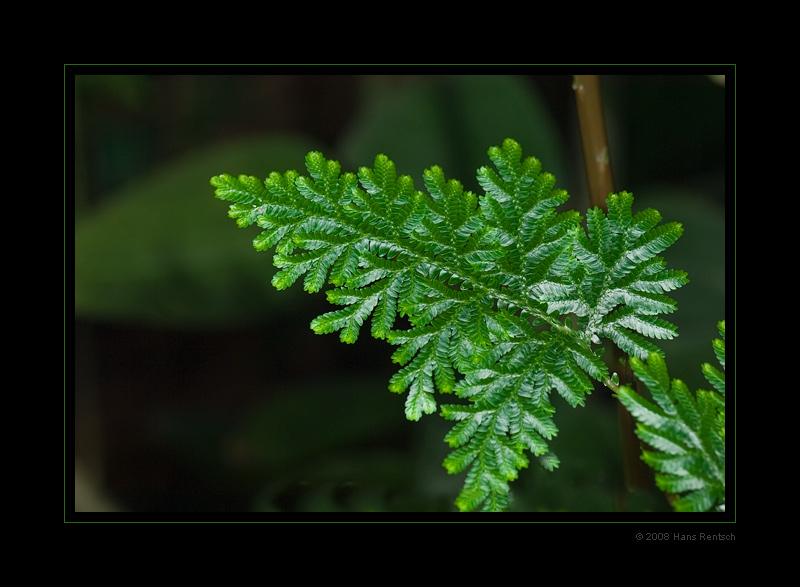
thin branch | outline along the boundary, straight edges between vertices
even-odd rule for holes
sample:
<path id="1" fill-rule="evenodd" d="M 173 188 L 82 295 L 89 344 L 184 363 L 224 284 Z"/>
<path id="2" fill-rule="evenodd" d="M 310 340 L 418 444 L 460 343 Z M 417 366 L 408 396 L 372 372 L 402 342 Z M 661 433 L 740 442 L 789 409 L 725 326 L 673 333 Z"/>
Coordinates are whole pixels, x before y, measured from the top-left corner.
<path id="1" fill-rule="evenodd" d="M 598 75 L 575 75 L 573 81 L 573 89 L 575 94 L 583 151 L 591 204 L 606 210 L 606 201 L 609 195 L 614 192 L 614 185 L 610 160 L 603 107 L 599 84 Z"/>

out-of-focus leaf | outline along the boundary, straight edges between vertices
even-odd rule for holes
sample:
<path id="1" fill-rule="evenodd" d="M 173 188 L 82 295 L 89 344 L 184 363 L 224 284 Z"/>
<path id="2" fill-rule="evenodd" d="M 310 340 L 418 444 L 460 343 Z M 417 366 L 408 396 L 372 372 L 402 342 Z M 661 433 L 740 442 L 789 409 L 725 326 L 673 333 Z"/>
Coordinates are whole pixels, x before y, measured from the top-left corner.
<path id="1" fill-rule="evenodd" d="M 374 98 L 367 103 L 340 145 L 343 166 L 369 164 L 377 153 L 383 153 L 397 163 L 399 173 L 412 175 L 418 189 L 422 188 L 422 171 L 435 164 L 441 166 L 447 177 L 460 180 L 469 190 L 477 190 L 476 170 L 485 164 L 487 145 L 499 144 L 509 135 L 525 146 L 526 153 L 533 155 L 542 161 L 543 167 L 555 174 L 561 184 L 567 179 L 563 140 L 559 134 L 551 113 L 534 88 L 517 76 L 474 75 L 470 76 L 432 76 L 389 91 L 378 89 Z"/>
<path id="2" fill-rule="evenodd" d="M 272 171 L 302 167 L 306 152 L 318 147 L 301 138 L 270 136 L 243 140 L 194 152 L 148 176 L 138 178 L 119 192 L 108 197 L 103 205 L 86 217 L 77 220 L 75 230 L 75 313 L 78 318 L 108 322 L 199 328 L 256 323 L 287 307 L 298 298 L 276 296 L 270 282 L 272 271 L 269 259 L 256 252 L 232 219 L 227 218 L 228 203 L 216 199 L 208 178 L 219 173 L 247 174 L 264 177 Z M 258 234 L 258 228 L 247 229 L 252 238 Z"/>

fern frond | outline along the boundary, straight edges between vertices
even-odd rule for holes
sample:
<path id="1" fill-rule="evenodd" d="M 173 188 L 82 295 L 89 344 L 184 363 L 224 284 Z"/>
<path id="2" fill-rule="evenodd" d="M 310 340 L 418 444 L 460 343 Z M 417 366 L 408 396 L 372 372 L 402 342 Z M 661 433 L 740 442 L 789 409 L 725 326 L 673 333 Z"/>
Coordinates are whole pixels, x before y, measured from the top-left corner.
<path id="1" fill-rule="evenodd" d="M 659 349 L 649 340 L 675 337 L 675 327 L 658 316 L 675 310 L 674 302 L 665 294 L 687 283 L 685 273 L 669 270 L 658 255 L 681 235 L 677 223 L 660 225 L 660 214 L 649 209 L 633 215 L 633 197 L 625 192 L 609 196 L 607 214 L 598 209 L 588 211 L 585 230 L 581 214 L 557 209 L 570 198 L 536 157 L 523 157 L 521 145 L 509 139 L 487 151 L 492 164 L 476 171 L 482 194 L 471 193 L 436 165 L 423 172 L 424 192 L 416 190 L 410 176 L 398 175 L 393 161 L 379 154 L 371 167 L 360 167 L 357 173 L 342 172 L 340 165 L 313 151 L 305 158 L 306 176 L 293 170 L 270 174 L 262 184 L 253 177 L 222 175 L 211 179 L 218 198 L 231 202 L 229 215 L 241 226 L 257 225 L 262 231 L 252 242 L 257 250 L 275 249 L 273 286 L 285 290 L 300 280 L 308 293 L 327 289 L 327 299 L 338 308 L 315 318 L 310 325 L 316 333 L 339 333 L 342 342 L 355 343 L 365 322 L 371 322 L 371 335 L 397 346 L 391 358 L 401 367 L 388 383 L 391 391 L 406 394 L 405 416 L 414 421 L 437 410 L 436 392 L 453 393 L 462 403 L 441 405 L 441 415 L 455 423 L 446 440 L 454 450 L 443 463 L 450 473 L 467 471 L 464 489 L 456 501 L 460 509 L 502 510 L 510 504 L 509 483 L 529 464 L 528 453 L 549 470 L 560 464 L 548 445 L 558 431 L 549 394 L 555 391 L 572 406 L 582 406 L 595 381 L 608 381 L 608 369 L 594 346 L 607 337 L 628 353 L 644 358 Z M 401 329 L 398 317 L 405 316 L 409 325 Z"/>
<path id="2" fill-rule="evenodd" d="M 630 357 L 630 364 L 635 374 L 648 388 L 658 405 L 654 405 L 627 386 L 617 389 L 617 397 L 638 423 L 637 436 L 654 450 L 642 450 L 642 460 L 656 471 L 656 482 L 659 488 L 677 496 L 672 506 L 678 511 L 705 511 L 725 508 L 725 424 L 724 375 L 709 364 L 703 366 L 704 373 L 711 373 L 709 380 L 717 391 L 713 392 L 700 390 L 694 396 L 682 381 L 675 379 L 670 381 L 665 360 L 658 354 L 652 352 L 646 363 L 635 357 Z M 724 357 L 724 341 L 715 340 L 713 346 L 718 355 Z M 720 332 L 724 338 L 724 322 L 720 322 Z"/>

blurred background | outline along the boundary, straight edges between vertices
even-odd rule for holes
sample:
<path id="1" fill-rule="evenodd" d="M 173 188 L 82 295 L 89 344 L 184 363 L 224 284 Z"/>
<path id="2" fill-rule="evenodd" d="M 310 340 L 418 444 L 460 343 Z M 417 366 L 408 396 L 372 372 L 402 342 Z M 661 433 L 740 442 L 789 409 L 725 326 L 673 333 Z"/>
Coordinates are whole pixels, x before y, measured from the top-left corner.
<path id="1" fill-rule="evenodd" d="M 272 171 L 303 170 L 304 153 L 316 149 L 353 171 L 383 152 L 422 189 L 421 171 L 435 163 L 476 192 L 475 169 L 489 162 L 485 151 L 510 136 L 520 142 L 526 155 L 536 155 L 572 196 L 568 206 L 585 213 L 588 201 L 570 74 L 535 67 L 510 75 L 384 75 L 295 73 L 267 67 L 262 72 L 240 71 L 101 69 L 75 66 L 65 68 L 67 168 L 74 138 L 75 281 L 74 370 L 75 511 L 146 512 L 451 512 L 464 475 L 449 476 L 440 464 L 449 450 L 442 439 L 450 426 L 434 415 L 412 424 L 403 418 L 404 397 L 388 392 L 393 346 L 371 339 L 365 330 L 356 345 L 342 345 L 336 335 L 317 336 L 308 328 L 312 318 L 331 309 L 323 294 L 307 295 L 300 284 L 280 293 L 271 288 L 272 253 L 256 253 L 251 244 L 259 229 L 239 229 L 227 215 L 228 204 L 215 199 L 209 178 L 220 173 L 265 176 Z M 615 185 L 635 195 L 635 208 L 656 207 L 667 221 L 682 221 L 686 234 L 666 254 L 670 267 L 688 271 L 691 283 L 674 294 L 680 310 L 668 318 L 679 326 L 679 338 L 664 344 L 672 376 L 684 379 L 693 389 L 706 386 L 699 365 L 714 360 L 710 344 L 725 313 L 725 231 L 727 142 L 725 70 L 659 74 L 601 76 Z M 583 408 L 573 409 L 554 396 L 560 433 L 553 446 L 563 465 L 551 474 L 532 465 L 513 486 L 517 511 L 667 511 L 666 501 L 656 492 L 627 490 L 624 481 L 615 401 L 599 388 Z M 66 404 L 72 407 L 72 381 L 67 377 Z"/>

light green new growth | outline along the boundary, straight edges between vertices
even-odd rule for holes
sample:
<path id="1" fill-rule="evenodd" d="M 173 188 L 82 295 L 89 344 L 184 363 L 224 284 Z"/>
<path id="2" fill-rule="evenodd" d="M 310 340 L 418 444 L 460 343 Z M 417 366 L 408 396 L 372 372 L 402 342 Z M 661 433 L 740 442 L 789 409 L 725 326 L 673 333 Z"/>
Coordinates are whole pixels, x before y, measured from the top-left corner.
<path id="1" fill-rule="evenodd" d="M 656 353 L 650 355 L 646 363 L 635 357 L 631 357 L 630 364 L 635 374 L 649 389 L 655 405 L 626 386 L 619 387 L 617 397 L 638 422 L 636 435 L 654 450 L 642 450 L 642 459 L 656 471 L 656 483 L 660 489 L 676 496 L 672 505 L 676 511 L 695 511 L 724 510 L 725 502 L 725 375 L 709 363 L 702 364 L 703 374 L 716 391 L 697 390 L 696 398 L 680 379 L 670 380 L 665 360 Z M 725 366 L 725 321 L 718 324 L 721 339 L 713 340 L 713 348 L 723 371 Z"/>
<path id="2" fill-rule="evenodd" d="M 658 316 L 673 312 L 677 305 L 665 294 L 689 282 L 684 272 L 667 269 L 660 254 L 683 234 L 680 223 L 661 223 L 661 215 L 651 208 L 633 214 L 631 193 L 610 194 L 607 214 L 597 208 L 588 211 L 585 221 L 577 212 L 557 210 L 569 197 L 534 157 L 523 158 L 520 145 L 509 139 L 487 151 L 494 167 L 481 167 L 476 174 L 483 193 L 476 196 L 435 166 L 423 172 L 426 193 L 417 190 L 410 176 L 397 176 L 393 162 L 378 154 L 372 168 L 362 167 L 356 173 L 342 173 L 339 164 L 314 151 L 306 156 L 307 177 L 296 172 L 272 173 L 266 179 L 222 174 L 211 179 L 217 197 L 232 202 L 229 214 L 242 227 L 256 223 L 263 231 L 253 242 L 257 250 L 275 249 L 273 286 L 284 290 L 302 278 L 305 291 L 317 292 L 328 284 L 327 299 L 340 308 L 319 316 L 310 324 L 316 333 L 338 332 L 343 342 L 354 343 L 368 318 L 372 335 L 398 347 L 391 358 L 401 366 L 388 385 L 391 392 L 406 393 L 405 416 L 412 421 L 436 411 L 455 424 L 444 440 L 454 449 L 443 462 L 449 473 L 467 472 L 464 486 L 455 503 L 462 510 L 501 511 L 509 507 L 509 484 L 534 456 L 548 470 L 560 463 L 547 444 L 557 433 L 550 393 L 554 390 L 572 406 L 582 406 L 595 381 L 611 382 L 600 342 L 608 338 L 628 354 L 644 359 L 660 352 L 651 340 L 676 337 L 676 326 Z M 436 391 L 451 395 L 453 402 L 438 406 Z M 398 315 L 407 318 L 407 327 L 401 328 Z"/>

